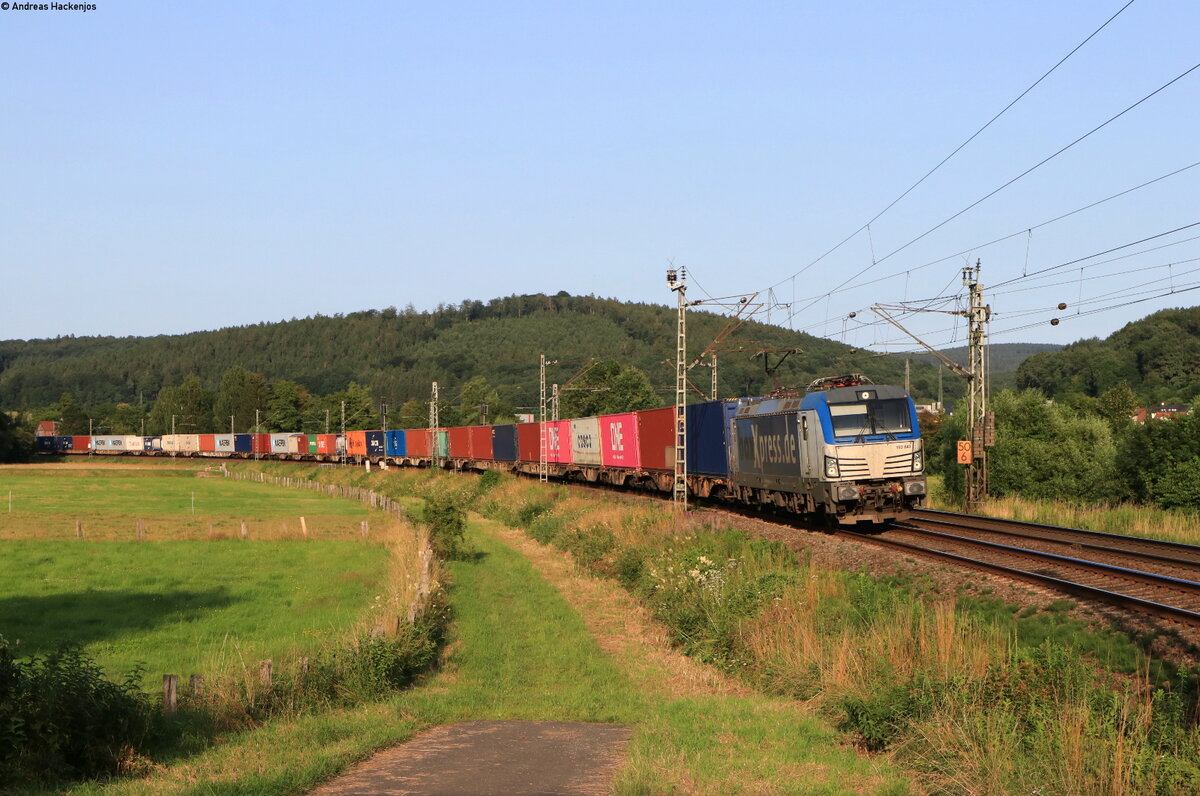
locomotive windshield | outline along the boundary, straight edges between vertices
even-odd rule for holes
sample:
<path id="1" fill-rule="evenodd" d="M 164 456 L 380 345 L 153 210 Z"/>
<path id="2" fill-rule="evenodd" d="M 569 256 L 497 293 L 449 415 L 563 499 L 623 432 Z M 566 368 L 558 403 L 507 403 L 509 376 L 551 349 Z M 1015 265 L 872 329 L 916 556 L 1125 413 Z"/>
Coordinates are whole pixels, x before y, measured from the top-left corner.
<path id="1" fill-rule="evenodd" d="M 908 433 L 912 431 L 909 403 L 906 399 L 878 399 L 846 404 L 830 404 L 829 409 L 835 438 L 904 433 Z"/>

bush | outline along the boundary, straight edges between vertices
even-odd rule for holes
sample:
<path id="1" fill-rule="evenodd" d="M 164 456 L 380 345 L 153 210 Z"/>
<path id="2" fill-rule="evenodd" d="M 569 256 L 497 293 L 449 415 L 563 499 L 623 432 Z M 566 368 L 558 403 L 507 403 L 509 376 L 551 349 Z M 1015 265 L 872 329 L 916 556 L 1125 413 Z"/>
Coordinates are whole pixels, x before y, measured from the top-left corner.
<path id="1" fill-rule="evenodd" d="M 452 492 L 438 492 L 425 498 L 425 504 L 422 514 L 422 522 L 430 531 L 432 546 L 439 557 L 448 560 L 460 559 L 466 556 L 465 541 L 466 513 L 457 494 Z"/>
<path id="2" fill-rule="evenodd" d="M 482 495 L 489 491 L 499 484 L 503 478 L 502 473 L 498 470 L 494 470 L 488 469 L 479 478 L 477 484 L 477 494 Z"/>
<path id="3" fill-rule="evenodd" d="M 77 647 L 64 647 L 43 657 L 34 657 L 25 661 L 17 660 L 7 642 L 0 636 L 0 782 L 43 780 L 52 777 L 90 777 L 116 773 L 123 758 L 144 745 L 154 716 L 147 696 L 139 688 L 140 672 L 134 671 L 120 684 L 106 679 L 100 668 Z"/>

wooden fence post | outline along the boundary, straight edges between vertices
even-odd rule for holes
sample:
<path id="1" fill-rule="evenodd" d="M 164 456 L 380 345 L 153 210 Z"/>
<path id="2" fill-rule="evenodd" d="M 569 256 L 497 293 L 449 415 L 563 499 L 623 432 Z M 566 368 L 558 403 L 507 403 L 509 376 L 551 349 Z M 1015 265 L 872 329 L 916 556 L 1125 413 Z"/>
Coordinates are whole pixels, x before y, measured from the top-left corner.
<path id="1" fill-rule="evenodd" d="M 170 714 L 176 713 L 177 705 L 177 698 L 178 676 L 173 674 L 165 674 L 163 678 L 163 708 L 165 713 Z"/>
<path id="2" fill-rule="evenodd" d="M 203 677 L 198 674 L 191 674 L 189 680 L 189 691 L 192 696 L 199 696 L 203 691 Z"/>
<path id="3" fill-rule="evenodd" d="M 243 540 L 248 538 L 248 529 L 246 521 L 242 520 L 240 525 L 240 529 L 241 537 Z"/>
<path id="4" fill-rule="evenodd" d="M 260 678 L 262 683 L 266 688 L 270 689 L 272 685 L 272 676 L 273 664 L 271 659 L 260 662 Z"/>
<path id="5" fill-rule="evenodd" d="M 301 516 L 300 521 L 303 537 L 307 539 L 309 535 L 306 522 L 305 517 Z"/>
<path id="6" fill-rule="evenodd" d="M 84 538 L 84 534 L 82 520 L 77 518 L 76 521 L 76 538 L 80 539 Z"/>
<path id="7" fill-rule="evenodd" d="M 136 537 L 138 541 L 144 541 L 146 537 L 145 523 L 144 519 L 139 518 L 137 522 L 136 533 Z"/>

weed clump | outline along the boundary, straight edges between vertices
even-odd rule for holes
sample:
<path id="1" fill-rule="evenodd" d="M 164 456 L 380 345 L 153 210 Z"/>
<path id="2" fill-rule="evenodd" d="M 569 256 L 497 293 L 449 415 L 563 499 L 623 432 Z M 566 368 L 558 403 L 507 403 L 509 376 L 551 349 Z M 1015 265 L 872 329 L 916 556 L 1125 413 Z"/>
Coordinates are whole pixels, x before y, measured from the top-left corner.
<path id="1" fill-rule="evenodd" d="M 108 681 L 99 667 L 77 647 L 63 647 L 46 655 L 18 661 L 9 643 L 0 636 L 0 784 L 22 781 L 40 781 L 48 777 L 92 777 L 117 773 L 123 758 L 144 747 L 153 724 L 153 714 L 148 697 L 139 689 L 141 672 L 134 670 L 121 682 Z"/>

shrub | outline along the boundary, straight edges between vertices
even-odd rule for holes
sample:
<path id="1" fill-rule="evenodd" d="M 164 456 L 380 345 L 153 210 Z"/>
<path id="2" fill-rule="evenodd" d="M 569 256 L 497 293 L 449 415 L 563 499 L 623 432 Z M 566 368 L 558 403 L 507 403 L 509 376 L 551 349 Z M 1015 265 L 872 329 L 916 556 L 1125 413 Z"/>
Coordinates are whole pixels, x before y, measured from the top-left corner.
<path id="1" fill-rule="evenodd" d="M 488 469 L 478 479 L 476 487 L 478 495 L 482 495 L 489 491 L 500 483 L 503 478 L 502 473 L 498 470 L 494 470 Z"/>
<path id="2" fill-rule="evenodd" d="M 435 551 L 441 558 L 449 560 L 461 559 L 466 555 L 465 544 L 466 513 L 457 494 L 446 491 L 435 493 L 426 497 L 422 515 L 422 522 L 430 531 L 431 542 Z"/>
<path id="3" fill-rule="evenodd" d="M 7 642 L 0 636 L 0 783 L 18 780 L 34 781 L 54 777 L 88 777 L 114 773 L 128 752 L 143 747 L 151 725 L 152 710 L 147 697 L 139 688 L 140 672 L 134 670 L 123 682 L 115 683 L 105 678 L 100 668 L 77 647 L 64 647 L 43 657 L 17 660 Z"/>

